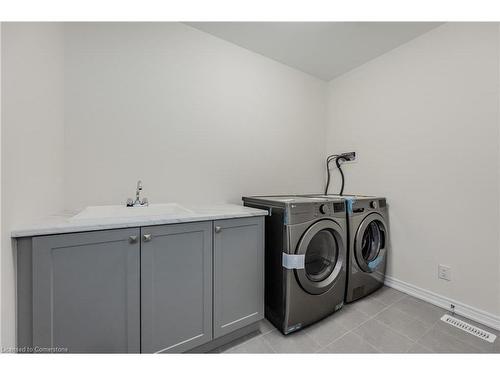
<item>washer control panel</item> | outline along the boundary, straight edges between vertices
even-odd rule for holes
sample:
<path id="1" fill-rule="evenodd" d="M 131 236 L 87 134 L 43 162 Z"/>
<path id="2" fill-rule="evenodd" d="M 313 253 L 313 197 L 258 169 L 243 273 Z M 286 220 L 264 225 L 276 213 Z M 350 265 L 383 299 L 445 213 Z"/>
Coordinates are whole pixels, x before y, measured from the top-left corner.
<path id="1" fill-rule="evenodd" d="M 318 209 L 320 216 L 323 215 L 332 215 L 338 213 L 344 213 L 345 211 L 345 203 L 343 202 L 325 202 L 327 203 L 323 203 L 319 204 Z"/>
<path id="2" fill-rule="evenodd" d="M 345 218 L 345 202 L 339 202 L 322 200 L 318 202 L 302 203 L 296 203 L 290 204 L 288 209 L 285 209 L 285 224 L 294 224 L 306 222 L 312 220 L 330 217 L 334 217 Z"/>

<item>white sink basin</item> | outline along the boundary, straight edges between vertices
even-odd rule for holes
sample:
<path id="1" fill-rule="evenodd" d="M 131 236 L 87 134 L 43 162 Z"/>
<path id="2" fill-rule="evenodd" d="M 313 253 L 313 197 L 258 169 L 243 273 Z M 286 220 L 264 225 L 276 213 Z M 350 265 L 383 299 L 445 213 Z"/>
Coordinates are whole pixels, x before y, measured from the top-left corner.
<path id="1" fill-rule="evenodd" d="M 192 213 L 192 211 L 176 203 L 169 203 L 167 204 L 150 204 L 149 206 L 141 207 L 127 207 L 123 205 L 95 206 L 89 206 L 76 215 L 70 218 L 71 221 L 92 220 L 103 220 L 110 219 L 114 220 L 127 219 L 131 219 L 143 217 L 165 217 L 180 216 Z"/>

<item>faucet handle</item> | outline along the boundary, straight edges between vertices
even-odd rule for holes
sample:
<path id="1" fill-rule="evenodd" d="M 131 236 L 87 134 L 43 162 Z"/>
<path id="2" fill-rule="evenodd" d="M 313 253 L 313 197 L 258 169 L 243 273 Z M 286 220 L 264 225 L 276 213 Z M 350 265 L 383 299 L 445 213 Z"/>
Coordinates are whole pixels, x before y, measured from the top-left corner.
<path id="1" fill-rule="evenodd" d="M 150 205 L 149 204 L 148 198 L 144 197 L 142 200 L 141 205 L 146 206 Z"/>
<path id="2" fill-rule="evenodd" d="M 132 207 L 134 203 L 133 204 L 133 200 L 132 198 L 128 198 L 126 202 L 126 206 L 128 207 Z"/>

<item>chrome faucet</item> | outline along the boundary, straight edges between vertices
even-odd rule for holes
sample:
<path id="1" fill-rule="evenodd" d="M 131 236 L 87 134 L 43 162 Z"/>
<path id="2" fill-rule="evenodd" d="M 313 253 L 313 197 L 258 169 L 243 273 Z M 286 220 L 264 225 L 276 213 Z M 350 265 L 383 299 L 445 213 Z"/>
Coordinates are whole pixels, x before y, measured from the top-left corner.
<path id="1" fill-rule="evenodd" d="M 149 203 L 147 198 L 140 199 L 140 193 L 142 190 L 142 181 L 140 180 L 137 182 L 136 195 L 135 201 L 131 199 L 132 198 L 127 199 L 127 204 L 126 202 L 127 207 L 139 207 L 148 206 Z"/>

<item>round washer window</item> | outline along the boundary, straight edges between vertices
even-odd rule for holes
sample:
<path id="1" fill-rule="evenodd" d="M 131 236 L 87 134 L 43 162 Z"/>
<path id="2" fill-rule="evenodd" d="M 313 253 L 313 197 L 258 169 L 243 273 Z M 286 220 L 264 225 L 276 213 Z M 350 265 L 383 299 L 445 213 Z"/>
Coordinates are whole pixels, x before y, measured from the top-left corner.
<path id="1" fill-rule="evenodd" d="M 305 272 L 308 279 L 314 282 L 320 282 L 326 279 L 333 271 L 336 264 L 339 251 L 337 241 L 331 230 L 323 229 L 314 235 L 314 236 L 309 243 L 305 255 Z"/>
<path id="2" fill-rule="evenodd" d="M 361 246 L 361 253 L 363 258 L 367 263 L 372 261 L 377 258 L 378 255 L 382 246 L 382 236 L 380 227 L 377 221 L 372 221 L 368 226 L 363 234 Z"/>

